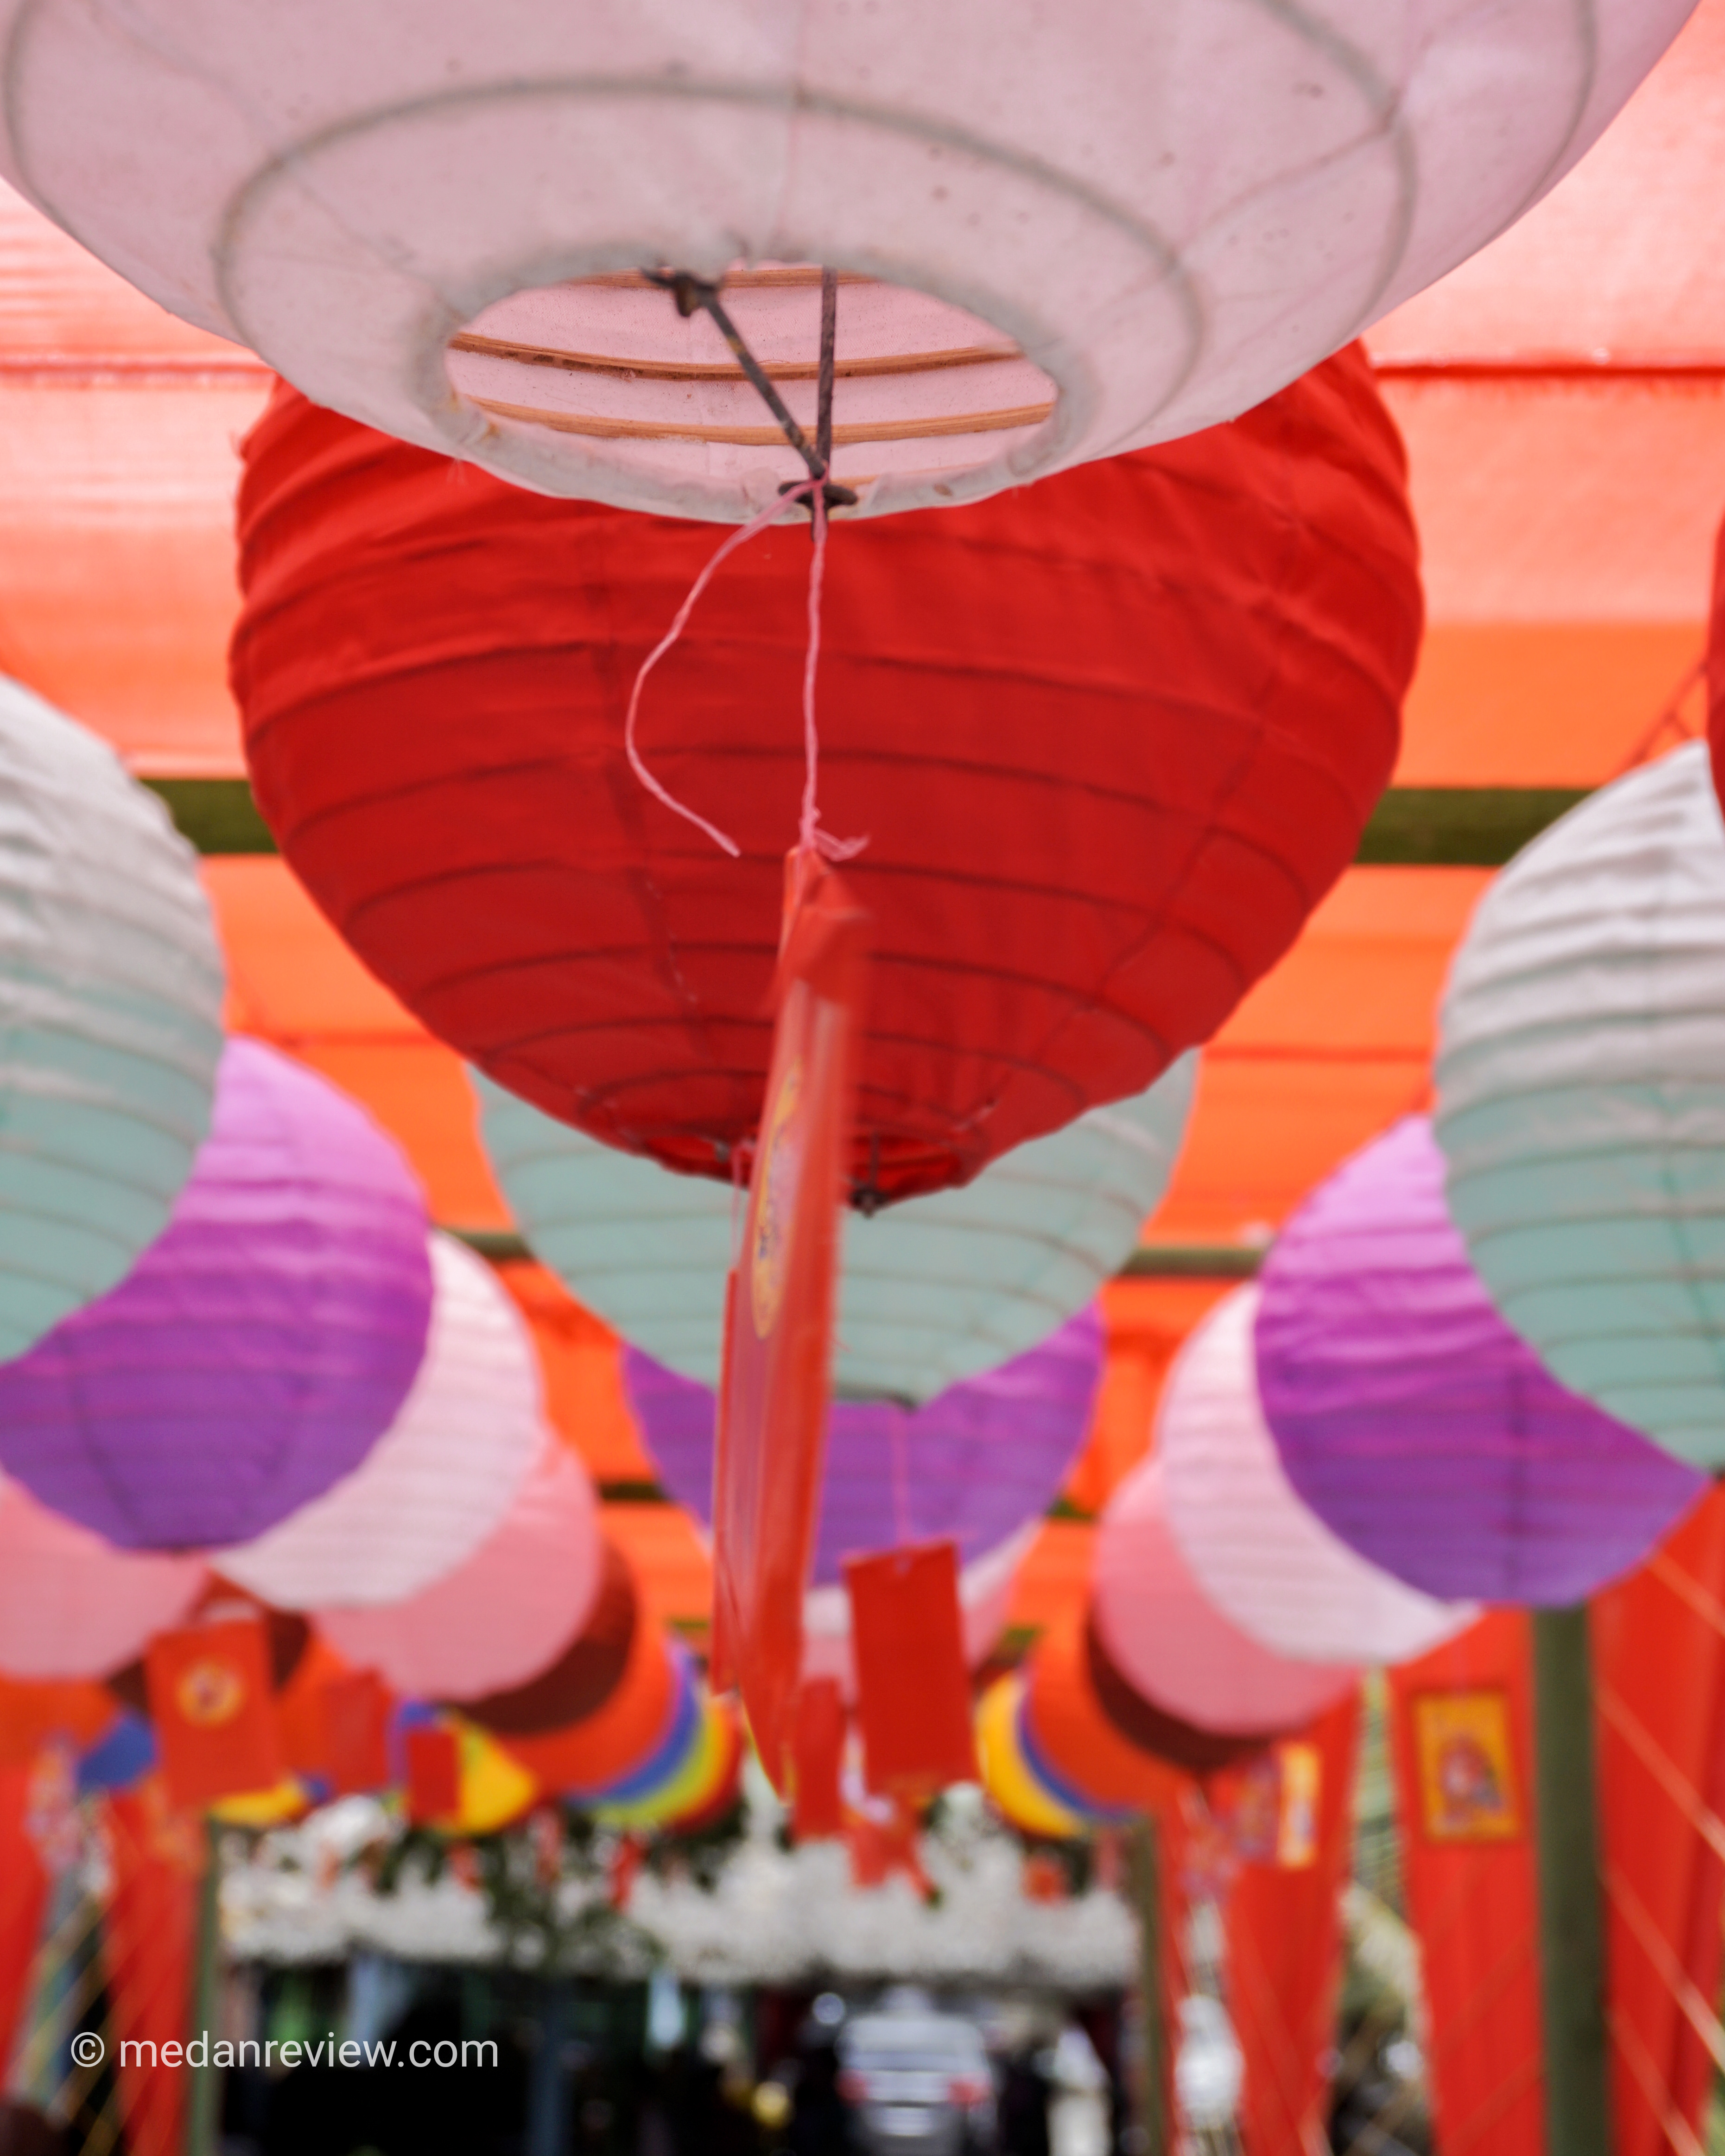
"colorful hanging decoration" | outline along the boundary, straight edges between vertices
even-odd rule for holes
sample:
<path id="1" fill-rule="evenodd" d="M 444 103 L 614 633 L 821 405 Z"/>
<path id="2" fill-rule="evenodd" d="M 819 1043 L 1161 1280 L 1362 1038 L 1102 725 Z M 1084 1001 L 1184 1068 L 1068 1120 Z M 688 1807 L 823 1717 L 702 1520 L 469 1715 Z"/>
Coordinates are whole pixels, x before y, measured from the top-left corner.
<path id="1" fill-rule="evenodd" d="M 1096 1541 L 1092 1612 L 1096 1636 L 1108 1659 L 1133 1690 L 1164 1713 L 1218 1734 L 1285 1732 L 1299 1727 L 1354 1688 L 1356 1670 L 1276 1655 L 1251 1637 L 1209 1600 L 1183 1556 L 1169 1524 L 1164 1465 L 1153 1455 L 1120 1486 L 1103 1515 Z M 1370 1643 L 1362 1642 L 1361 1660 L 1370 1658 Z"/>
<path id="2" fill-rule="evenodd" d="M 845 1584 L 851 1607 L 859 1727 L 862 1740 L 865 1781 L 870 1793 L 914 1803 L 926 1802 L 950 1784 L 978 1780 L 955 1546 L 947 1540 L 894 1548 L 845 1561 Z"/>
<path id="3" fill-rule="evenodd" d="M 982 1781 L 991 1799 L 1009 1822 L 1024 1834 L 1050 1839 L 1076 1839 L 1084 1833 L 1086 1820 L 1081 1813 L 1067 1806 L 1039 1781 L 1029 1761 L 1019 1733 L 1024 1681 L 1018 1672 L 1009 1672 L 994 1681 L 978 1702 L 976 1717 L 976 1742 Z"/>
<path id="4" fill-rule="evenodd" d="M 836 1389 L 921 1403 L 1034 1346 L 1091 1301 L 1135 1246 L 1170 1177 L 1189 1117 L 1198 1059 L 1185 1055 L 1144 1094 L 1087 1112 L 1060 1130 L 1009 1152 L 964 1186 L 855 1216 L 847 1224 L 834 1370 Z M 582 1301 L 649 1356 L 684 1376 L 716 1386 L 734 1223 L 732 1194 L 707 1178 L 673 1175 L 547 1116 L 475 1073 L 486 1151 L 518 1223 L 536 1255 Z"/>
<path id="5" fill-rule="evenodd" d="M 1532 1345 L 1557 1378 L 1684 1460 L 1709 1471 L 1725 1466 L 1725 1238 L 1720 1231 L 1714 1163 L 1725 1143 L 1725 835 L 1704 744 L 1694 743 L 1604 787 L 1524 849 L 1486 891 L 1454 961 L 1442 1007 L 1435 1132 L 1447 1165 L 1447 1203 L 1475 1265 L 1504 1318 Z"/>
<path id="6" fill-rule="evenodd" d="M 889 1399 L 836 1399 L 829 1412 L 820 1516 L 812 1577 L 817 1586 L 839 1583 L 845 1558 L 901 1543 L 951 1536 L 966 1563 L 995 1548 L 1053 1502 L 1084 1442 L 1101 1371 L 1104 1339 L 1097 1312 L 1089 1308 L 1046 1341 L 1000 1368 L 957 1384 L 914 1411 Z M 715 1400 L 707 1388 L 664 1369 L 632 1348 L 624 1353 L 624 1385 L 647 1447 L 670 1493 L 704 1524 L 711 1518 Z"/>
<path id="7" fill-rule="evenodd" d="M 587 1622 L 600 1585 L 603 1548 L 591 1480 L 571 1450 L 549 1437 L 501 1523 L 461 1564 L 413 1594 L 390 1604 L 322 1606 L 315 1620 L 341 1658 L 355 1668 L 373 1670 L 400 1696 L 465 1702 L 528 1681 L 554 1661 Z"/>
<path id="8" fill-rule="evenodd" d="M 869 921 L 810 846 L 789 856 L 773 1051 L 751 1173 L 739 1256 L 728 1282 L 722 1372 L 714 1440 L 712 1669 L 716 1687 L 740 1689 L 758 1754 L 775 1788 L 782 1785 L 802 1662 L 801 1611 L 813 1561 L 829 1404 L 846 1163 L 854 1112 L 856 1045 L 865 1004 Z"/>
<path id="9" fill-rule="evenodd" d="M 827 565 L 819 660 L 821 809 L 832 830 L 868 839 L 845 877 L 875 927 L 850 1183 L 862 1208 L 968 1181 L 990 1160 L 1101 1102 L 1137 1095 L 1214 1028 L 1282 952 L 1346 863 L 1394 762 L 1421 610 L 1402 452 L 1361 352 L 1348 350 L 1232 425 L 977 506 L 847 528 Z M 668 790 L 741 844 L 735 862 L 642 788 L 624 752 L 629 687 L 713 552 L 708 528 L 553 502 L 372 434 L 284 392 L 249 441 L 240 517 L 244 604 L 232 660 L 257 800 L 298 875 L 364 961 L 429 1026 L 515 1093 L 610 1144 L 731 1183 L 736 1152 L 755 1138 L 765 1090 L 784 853 L 795 837 L 806 756 L 796 717 L 807 655 L 809 543 L 800 530 L 768 530 L 721 568 L 651 680 L 640 716 L 642 752 Z"/>
<path id="10" fill-rule="evenodd" d="M 356 1606 L 400 1602 L 454 1570 L 501 1525 L 547 1441 L 538 1362 L 524 1322 L 490 1266 L 448 1236 L 431 1238 L 434 1302 L 424 1359 L 396 1419 L 353 1471 L 255 1541 L 218 1554 L 222 1573 L 279 1607 Z"/>
<path id="11" fill-rule="evenodd" d="M 43 1680 L 103 1676 L 137 1658 L 154 1633 L 179 1625 L 196 1602 L 208 1580 L 204 1567 L 197 1558 L 122 1551 L 36 1502 L 19 1486 L 0 1479 L 0 1671 L 10 1677 Z"/>
<path id="12" fill-rule="evenodd" d="M 0 1368 L 0 1465 L 44 1502 L 121 1547 L 175 1550 L 228 1544 L 261 1532 L 354 1468 L 398 1410 L 424 1354 L 431 1295 L 424 1201 L 404 1159 L 363 1111 L 321 1078 L 254 1040 L 232 1040 L 223 1054 L 213 1129 L 167 1228 L 118 1289 L 65 1320 L 24 1357 Z"/>
<path id="13" fill-rule="evenodd" d="M 235 6 L 193 50 L 181 18 L 157 5 L 133 20 L 8 3 L 0 172 L 108 263 L 184 318 L 257 351 L 321 403 L 485 464 L 539 490 L 735 521 L 804 471 L 687 286 L 732 271 L 738 328 L 811 428 L 819 274 L 788 266 L 813 259 L 842 270 L 837 467 L 872 511 L 964 500 L 1241 412 L 1497 235 L 1582 157 L 1683 23 L 1686 0 L 1602 0 L 1584 19 L 1521 0 L 1483 16 L 1408 0 L 1343 22 L 1183 6 L 1144 25 L 1051 16 L 1018 0 L 978 36 L 961 10 L 860 14 L 829 0 L 789 28 L 737 4 L 698 18 L 526 13 L 501 23 L 469 9 L 381 6 L 361 51 L 332 0 L 284 24 L 261 0 Z"/>
<path id="14" fill-rule="evenodd" d="M 1392 1662 L 1423 1651 L 1474 1620 L 1475 1605 L 1436 1601 L 1354 1553 L 1298 1497 L 1280 1461 L 1260 1405 L 1253 1340 L 1261 1291 L 1254 1284 L 1235 1291 L 1204 1317 L 1180 1351 L 1163 1393 L 1156 1423 L 1155 1452 L 1161 1463 L 1168 1527 L 1193 1576 L 1216 1609 L 1273 1653 L 1316 1662 Z"/>
<path id="15" fill-rule="evenodd" d="M 1420 1941 L 1434 2140 L 1488 2156 L 1523 2156 L 1544 2146 L 1544 2109 L 1538 1892 L 1532 1834 L 1532 1737 L 1528 1617 L 1524 1610 L 1493 1609 L 1464 1635 L 1389 1674 L 1391 1753 L 1408 1921 Z"/>
<path id="16" fill-rule="evenodd" d="M 1425 1119 L 1410 1116 L 1343 1164 L 1289 1221 L 1266 1263 L 1255 1330 L 1259 1390 L 1286 1477 L 1312 1513 L 1364 1558 L 1434 1595 L 1561 1606 L 1579 1601 L 1635 1563 L 1702 1494 L 1702 1478 L 1557 1382 L 1496 1312 L 1445 1204 L 1443 1161 Z M 1387 1640 L 1373 1659 L 1400 1659 Z"/>
<path id="17" fill-rule="evenodd" d="M 0 814 L 7 836 L 0 865 L 0 1019 L 7 1049 L 0 1084 L 0 1362 L 18 1357 L 64 1317 L 115 1287 L 163 1228 L 209 1127 L 220 1043 L 223 969 L 192 850 L 176 834 L 161 803 L 130 778 L 106 745 L 17 684 L 0 677 Z"/>
<path id="18" fill-rule="evenodd" d="M 273 1707 L 270 1652 L 264 1624 L 254 1617 L 223 1617 L 160 1634 L 151 1642 L 146 1658 L 149 1712 L 167 1789 L 174 1804 L 185 1810 L 201 1810 L 223 1798 L 273 1789 L 285 1779 L 280 1744 Z"/>

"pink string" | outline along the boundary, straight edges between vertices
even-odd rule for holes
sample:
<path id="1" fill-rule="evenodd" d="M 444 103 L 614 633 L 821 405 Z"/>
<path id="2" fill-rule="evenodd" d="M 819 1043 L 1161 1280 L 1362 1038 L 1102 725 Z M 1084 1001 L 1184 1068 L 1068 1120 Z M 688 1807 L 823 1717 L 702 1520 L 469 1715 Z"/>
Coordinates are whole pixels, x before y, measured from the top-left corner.
<path id="1" fill-rule="evenodd" d="M 815 682 L 820 644 L 821 604 L 827 531 L 826 511 L 823 490 L 812 479 L 780 495 L 749 522 L 732 532 L 699 575 L 665 634 L 640 666 L 633 685 L 625 723 L 625 753 L 638 779 L 663 804 L 700 829 L 733 859 L 740 857 L 740 847 L 729 835 L 670 793 L 647 767 L 636 744 L 637 721 L 643 690 L 649 672 L 680 639 L 701 596 L 725 559 L 767 527 L 791 504 L 809 501 L 814 525 L 814 542 L 809 592 L 809 638 L 803 685 L 805 776 L 798 834 L 798 850 L 836 860 L 852 858 L 867 844 L 867 839 L 839 840 L 820 830 L 817 794 L 819 743 L 815 713 Z"/>

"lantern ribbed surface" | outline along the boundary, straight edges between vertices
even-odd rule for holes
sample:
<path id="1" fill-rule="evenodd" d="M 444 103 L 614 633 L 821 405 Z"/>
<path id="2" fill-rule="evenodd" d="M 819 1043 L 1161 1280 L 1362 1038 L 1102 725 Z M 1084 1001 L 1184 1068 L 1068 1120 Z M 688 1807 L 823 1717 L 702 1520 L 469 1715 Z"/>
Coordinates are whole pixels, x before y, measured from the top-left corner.
<path id="1" fill-rule="evenodd" d="M 732 0 L 691 8 L 557 8 L 533 0 L 370 0 L 362 30 L 341 0 L 230 0 L 187 16 L 185 0 L 129 0 L 125 10 L 11 0 L 0 6 L 0 169 L 105 260 L 184 317 L 259 352 L 319 402 L 552 491 L 736 520 L 803 470 L 706 318 L 687 321 L 639 273 L 662 264 L 734 281 L 733 307 L 807 428 L 814 425 L 817 263 L 842 270 L 836 466 L 875 511 L 1009 488 L 1061 465 L 1209 426 L 1258 402 L 1499 234 L 1584 153 L 1683 23 L 1691 0 L 1389 0 L 1317 10 L 1219 0 L 1163 0 L 1152 10 L 999 0 L 985 11 L 941 0 L 810 0 L 792 10 Z"/>
<path id="2" fill-rule="evenodd" d="M 1195 1058 L 1187 1057 L 1142 1096 L 1090 1111 L 1062 1130 L 1008 1152 L 963 1186 L 846 1220 L 834 1378 L 838 1389 L 922 1401 L 1034 1345 L 1091 1301 L 1129 1255 L 1166 1187 L 1185 1131 L 1195 1075 Z M 718 1381 L 725 1283 L 733 1237 L 732 1193 L 706 1178 L 675 1175 L 588 1138 L 476 1075 L 486 1153 L 531 1249 L 583 1304 L 660 1363 L 711 1386 Z"/>
<path id="3" fill-rule="evenodd" d="M 393 1690 L 405 1696 L 465 1702 L 524 1684 L 555 1662 L 584 1626 L 602 1584 L 603 1557 L 596 1500 L 588 1473 L 568 1447 L 548 1437 L 501 1522 L 462 1564 L 414 1594 L 387 1606 L 323 1608 L 316 1612 L 316 1626 L 344 1659 L 357 1667 L 375 1670 Z"/>
<path id="4" fill-rule="evenodd" d="M 1435 1130 L 1447 1163 L 1447 1202 L 1471 1259 L 1502 1314 L 1562 1382 L 1697 1467 L 1725 1468 L 1725 834 L 1703 743 L 1687 745 L 1602 789 L 1526 848 L 1486 892 L 1454 960 L 1441 1009 Z"/>
<path id="5" fill-rule="evenodd" d="M 399 1410 L 424 1354 L 432 1293 L 424 1199 L 403 1157 L 362 1109 L 321 1077 L 258 1042 L 236 1038 L 223 1051 L 212 1131 L 165 1232 L 116 1290 L 65 1320 L 24 1357 L 0 1368 L 0 1465 L 44 1502 L 121 1546 L 175 1549 L 218 1547 L 260 1533 L 353 1469 Z"/>
<path id="6" fill-rule="evenodd" d="M 1209 1599 L 1238 1626 L 1273 1652 L 1317 1662 L 1394 1664 L 1424 1652 L 1472 1622 L 1480 1613 L 1472 1603 L 1439 1600 L 1416 1590 L 1350 1548 L 1297 1496 L 1280 1460 L 1260 1401 L 1254 1335 L 1261 1291 L 1254 1285 L 1235 1291 L 1209 1313 L 1182 1348 L 1164 1387 L 1157 1414 L 1155 1451 L 1162 1466 L 1168 1524 L 1191 1572 Z"/>
<path id="7" fill-rule="evenodd" d="M 1137 1095 L 1220 1024 L 1347 865 L 1394 762 L 1422 608 L 1401 447 L 1360 351 L 1348 350 L 1233 425 L 962 509 L 875 521 L 834 536 L 826 567 L 818 689 L 821 817 L 834 834 L 868 838 L 845 881 L 870 919 L 870 972 L 851 1175 L 858 1192 L 890 1201 L 967 1181 L 989 1160 L 1101 1103 Z M 730 1183 L 737 1147 L 754 1138 L 766 1081 L 786 853 L 798 831 L 809 547 L 806 531 L 768 531 L 723 565 L 645 690 L 639 743 L 656 778 L 742 846 L 736 861 L 643 788 L 624 755 L 629 685 L 713 552 L 710 528 L 545 500 L 369 432 L 283 392 L 247 442 L 239 516 L 244 606 L 232 653 L 256 799 L 298 876 L 362 959 L 428 1026 L 509 1090 L 605 1142 Z"/>
<path id="8" fill-rule="evenodd" d="M 1284 1469 L 1305 1503 L 1354 1551 L 1432 1594 L 1559 1607 L 1577 1602 L 1638 1561 L 1702 1492 L 1703 1478 L 1558 1383 L 1497 1312 L 1445 1206 L 1442 1158 L 1425 1118 L 1409 1117 L 1343 1165 L 1289 1221 L 1265 1265 L 1255 1332 L 1258 1386 Z"/>
<path id="9" fill-rule="evenodd" d="M 104 1676 L 140 1657 L 153 1635 L 182 1623 L 200 1595 L 208 1575 L 198 1559 L 121 1550 L 35 1502 L 19 1486 L 0 1479 L 0 1676 L 37 1681 Z"/>
<path id="10" fill-rule="evenodd" d="M 889 1400 L 834 1399 L 829 1415 L 821 1508 L 812 1584 L 839 1584 L 844 1557 L 951 1536 L 964 1563 L 1002 1543 L 1027 1521 L 1039 1518 L 1058 1492 L 1087 1432 L 1102 1361 L 1102 1329 L 1096 1312 L 1087 1309 L 1034 1349 L 996 1369 L 954 1386 L 914 1411 Z M 631 1347 L 624 1356 L 624 1385 L 647 1447 L 670 1494 L 705 1525 L 711 1519 L 715 1399 L 711 1389 L 668 1370 Z"/>
<path id="11" fill-rule="evenodd" d="M 434 1235 L 430 1245 L 434 1298 L 424 1358 L 397 1419 L 351 1473 L 252 1543 L 222 1552 L 217 1560 L 222 1573 L 278 1607 L 304 1609 L 324 1604 L 366 1605 L 400 1601 L 462 1564 L 501 1522 L 545 1443 L 541 1378 L 532 1338 L 490 1267 L 449 1236 Z"/>
<path id="12" fill-rule="evenodd" d="M 114 1287 L 163 1228 L 209 1125 L 221 1034 L 223 971 L 195 858 L 157 799 L 129 777 L 108 747 L 18 684 L 0 678 L 0 1362 L 19 1355 L 63 1317 Z"/>
<path id="13" fill-rule="evenodd" d="M 1356 1670 L 1282 1656 L 1253 1639 L 1209 1600 L 1188 1563 L 1169 1526 L 1164 1465 L 1153 1455 L 1118 1487 L 1101 1517 L 1096 1544 L 1091 1620 L 1107 1660 L 1130 1686 L 1164 1714 L 1218 1734 L 1279 1732 L 1295 1728 L 1347 1692 L 1358 1679 Z"/>

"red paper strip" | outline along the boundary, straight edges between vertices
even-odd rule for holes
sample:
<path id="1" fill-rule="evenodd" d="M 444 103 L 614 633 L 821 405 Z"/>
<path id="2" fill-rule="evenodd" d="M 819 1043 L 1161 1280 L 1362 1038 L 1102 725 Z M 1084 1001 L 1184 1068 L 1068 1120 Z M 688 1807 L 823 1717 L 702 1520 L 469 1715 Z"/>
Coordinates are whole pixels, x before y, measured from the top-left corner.
<path id="1" fill-rule="evenodd" d="M 826 1677 L 805 1681 L 799 1691 L 793 1749 L 793 1835 L 797 1842 L 839 1837 L 845 1827 L 841 1781 L 845 1717 L 842 1691 L 836 1679 Z"/>
<path id="2" fill-rule="evenodd" d="M 924 1799 L 953 1782 L 979 1780 L 958 1591 L 957 1553 L 954 1543 L 946 1540 L 845 1561 L 867 1788 L 878 1794 Z"/>
<path id="3" fill-rule="evenodd" d="M 284 1770 L 273 1703 L 268 1636 L 261 1620 L 243 1616 L 157 1635 L 148 1649 L 145 1664 L 148 1701 L 168 1794 L 175 1805 L 198 1810 L 228 1797 L 273 1788 L 282 1779 Z"/>
<path id="4" fill-rule="evenodd" d="M 423 1725 L 409 1727 L 404 1734 L 408 1813 L 413 1825 L 424 1825 L 451 1820 L 459 1813 L 460 1802 L 459 1746 L 454 1732 L 443 1727 Z"/>
<path id="5" fill-rule="evenodd" d="M 320 1702 L 323 1727 L 325 1768 L 335 1794 L 369 1793 L 386 1787 L 390 1779 L 387 1739 L 390 1694 L 376 1672 L 365 1671 L 329 1678 L 321 1690 Z"/>
<path id="6" fill-rule="evenodd" d="M 810 856 L 792 856 L 790 913 L 780 962 L 774 1047 L 752 1176 L 742 1253 L 729 1291 L 715 1467 L 715 1660 L 720 1681 L 738 1681 L 761 1760 L 776 1789 L 783 1789 L 802 1653 L 802 1602 L 812 1563 L 829 1395 L 841 1217 L 850 1151 L 855 1050 L 864 988 L 867 922 L 838 878 Z"/>
<path id="7" fill-rule="evenodd" d="M 27 1993 L 47 1894 L 48 1877 L 29 1828 L 32 1790 L 37 1771 L 33 1766 L 0 1765 L 0 2057 L 11 2058 L 14 2031 Z"/>

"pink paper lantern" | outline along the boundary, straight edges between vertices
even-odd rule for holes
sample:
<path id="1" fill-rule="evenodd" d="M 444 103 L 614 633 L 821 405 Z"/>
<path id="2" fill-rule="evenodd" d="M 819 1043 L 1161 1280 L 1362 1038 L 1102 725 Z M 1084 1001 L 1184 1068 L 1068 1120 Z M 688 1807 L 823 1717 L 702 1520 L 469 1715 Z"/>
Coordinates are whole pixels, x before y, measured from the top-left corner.
<path id="1" fill-rule="evenodd" d="M 137 1659 L 154 1634 L 178 1625 L 192 1609 L 208 1576 L 198 1558 L 121 1550 L 39 1503 L 16 1483 L 0 1480 L 0 1676 L 39 1681 L 102 1677 Z"/>
<path id="2" fill-rule="evenodd" d="M 1093 1620 L 1103 1649 L 1118 1672 L 1153 1706 L 1202 1729 L 1219 1733 L 1276 1733 L 1299 1727 L 1343 1696 L 1358 1679 L 1357 1670 L 1291 1660 L 1273 1653 L 1235 1625 L 1206 1598 L 1183 1555 L 1168 1524 L 1163 1466 L 1153 1455 L 1115 1493 L 1101 1521 L 1095 1556 Z"/>
<path id="3" fill-rule="evenodd" d="M 1479 1607 L 1471 1601 L 1440 1600 L 1409 1585 L 1351 1549 L 1301 1500 L 1281 1464 L 1258 1395 L 1254 1331 L 1262 1291 L 1255 1284 L 1237 1290 L 1211 1311 L 1184 1343 L 1165 1384 L 1157 1418 L 1155 1455 L 1160 1460 L 1168 1527 L 1196 1581 L 1220 1612 L 1271 1652 L 1319 1663 L 1396 1663 L 1423 1653 L 1476 1620 Z"/>
<path id="4" fill-rule="evenodd" d="M 464 1563 L 422 1592 L 387 1607 L 319 1609 L 315 1622 L 338 1653 L 354 1666 L 375 1670 L 393 1690 L 408 1697 L 455 1701 L 477 1699 L 524 1684 L 553 1663 L 584 1626 L 601 1584 L 603 1548 L 593 1488 L 584 1468 L 567 1445 L 549 1439 L 503 1522 Z"/>

